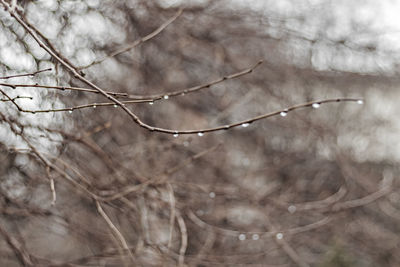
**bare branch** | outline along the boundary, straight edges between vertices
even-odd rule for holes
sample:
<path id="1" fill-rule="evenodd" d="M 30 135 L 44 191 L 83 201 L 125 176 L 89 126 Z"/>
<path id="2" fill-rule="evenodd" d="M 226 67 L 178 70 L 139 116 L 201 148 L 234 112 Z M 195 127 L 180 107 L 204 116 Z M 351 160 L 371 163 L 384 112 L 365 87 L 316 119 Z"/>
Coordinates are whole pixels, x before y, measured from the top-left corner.
<path id="1" fill-rule="evenodd" d="M 90 64 L 85 66 L 79 67 L 80 70 L 88 68 L 92 66 L 100 63 L 109 58 L 114 57 L 128 51 L 145 42 L 153 38 L 163 31 L 166 27 L 176 20 L 182 13 L 184 9 L 179 9 L 177 13 L 172 17 L 169 19 L 154 31 L 146 36 L 135 41 L 130 44 L 126 45 L 125 47 L 121 48 L 102 58 L 93 62 Z"/>
<path id="2" fill-rule="evenodd" d="M 22 77 L 30 76 L 34 76 L 38 74 L 44 72 L 53 70 L 51 69 L 53 68 L 49 68 L 41 70 L 40 70 L 30 73 L 21 74 L 6 76 L 0 77 L 0 79 L 6 79 Z"/>
<path id="3" fill-rule="evenodd" d="M 120 242 L 125 252 L 128 253 L 129 256 L 133 264 L 135 264 L 135 259 L 125 239 L 118 229 L 104 211 L 101 206 L 99 202 L 96 199 L 96 206 L 99 213 L 104 219 L 109 227 L 118 239 Z"/>
<path id="4" fill-rule="evenodd" d="M 179 252 L 179 259 L 178 266 L 184 266 L 184 258 L 187 247 L 188 241 L 187 230 L 185 222 L 183 218 L 180 213 L 179 211 L 176 215 L 181 234 L 181 246 Z"/>

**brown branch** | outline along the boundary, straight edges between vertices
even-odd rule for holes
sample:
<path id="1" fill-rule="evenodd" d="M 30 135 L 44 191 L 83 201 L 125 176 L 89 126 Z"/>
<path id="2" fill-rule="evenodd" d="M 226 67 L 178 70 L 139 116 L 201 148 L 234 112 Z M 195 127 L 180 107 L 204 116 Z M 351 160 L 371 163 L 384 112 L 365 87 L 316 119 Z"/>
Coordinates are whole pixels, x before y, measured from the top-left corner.
<path id="1" fill-rule="evenodd" d="M 169 196 L 170 210 L 170 221 L 169 238 L 167 248 L 170 249 L 172 245 L 173 234 L 175 221 L 176 215 L 176 202 L 173 188 L 170 183 L 166 183 L 167 187 Z"/>
<path id="2" fill-rule="evenodd" d="M 107 91 L 105 92 L 113 96 L 127 98 L 133 100 L 139 100 L 131 103 L 141 103 L 154 102 L 160 100 L 168 99 L 173 97 L 182 96 L 191 93 L 196 92 L 200 90 L 205 89 L 222 82 L 232 79 L 238 78 L 245 75 L 250 73 L 262 63 L 261 60 L 254 65 L 249 68 L 242 70 L 238 72 L 223 76 L 212 81 L 199 85 L 183 89 L 176 90 L 172 92 L 159 94 L 149 95 L 131 95 L 126 93 L 122 93 Z M 0 83 L 0 86 L 10 87 L 14 89 L 19 87 L 24 88 L 41 88 L 61 90 L 63 91 L 66 90 L 86 92 L 94 93 L 99 94 L 99 91 L 93 89 L 77 87 L 59 86 L 51 86 L 36 84 L 28 85 L 30 84 L 20 84 Z M 111 106 L 115 103 L 110 103 Z"/>
<path id="3" fill-rule="evenodd" d="M 296 211 L 301 211 L 317 209 L 327 209 L 331 206 L 339 201 L 347 194 L 347 190 L 345 186 L 344 185 L 340 187 L 338 191 L 326 198 L 321 200 L 313 201 L 308 202 L 296 203 L 289 205 L 286 202 L 285 205 L 286 208 L 288 205 L 288 212 L 293 213 Z"/>
<path id="4" fill-rule="evenodd" d="M 92 66 L 100 63 L 109 58 L 114 57 L 130 50 L 147 41 L 153 38 L 163 31 L 166 27 L 176 20 L 182 13 L 184 9 L 179 9 L 177 13 L 160 26 L 154 31 L 144 37 L 137 40 L 129 44 L 124 47 L 117 50 L 108 55 L 85 66 L 79 67 L 80 70 L 88 68 Z"/>
<path id="5" fill-rule="evenodd" d="M 355 208 L 367 205 L 381 198 L 389 193 L 393 190 L 391 186 L 389 185 L 383 185 L 381 189 L 366 196 L 358 199 L 351 200 L 344 202 L 335 204 L 332 208 L 332 211 L 338 211 Z"/>
<path id="6" fill-rule="evenodd" d="M 241 71 L 215 79 L 215 80 L 199 85 L 184 89 L 177 90 L 172 92 L 162 94 L 148 95 L 144 96 L 132 95 L 127 96 L 131 99 L 139 99 L 156 101 L 158 100 L 167 99 L 171 97 L 180 96 L 184 95 L 201 90 L 201 89 L 208 88 L 212 86 L 225 81 L 228 80 L 237 78 L 253 72 L 257 67 L 263 63 L 263 61 L 261 60 L 257 62 L 257 63 L 250 67 Z"/>
<path id="7" fill-rule="evenodd" d="M 45 35 L 40 32 L 35 26 L 28 21 L 26 19 L 22 13 L 17 11 L 17 12 L 21 17 L 21 19 L 25 22 L 27 26 L 34 30 L 35 33 L 37 34 L 43 39 L 46 44 L 57 56 L 61 58 L 76 70 L 78 70 L 78 68 L 73 65 L 72 62 L 71 62 L 60 53 Z M 83 75 L 84 77 L 84 73 L 83 72 L 79 72 Z"/>
<path id="8" fill-rule="evenodd" d="M 48 177 L 50 185 L 50 189 L 52 194 L 52 200 L 51 204 L 53 207 L 56 203 L 56 195 L 54 179 L 51 175 L 50 168 L 49 166 L 46 166 L 46 173 Z"/>
<path id="9" fill-rule="evenodd" d="M 34 98 L 30 96 L 17 96 L 15 97 L 11 99 L 13 100 L 6 98 L 8 99 L 0 99 L 0 102 L 7 102 L 18 99 L 28 99 L 32 100 Z"/>
<path id="10" fill-rule="evenodd" d="M 333 218 L 328 216 L 316 222 L 302 226 L 297 227 L 284 230 L 274 231 L 266 231 L 262 232 L 258 231 L 258 232 L 253 231 L 247 232 L 231 230 L 212 225 L 205 222 L 196 215 L 191 210 L 187 210 L 187 214 L 190 219 L 198 226 L 205 229 L 209 229 L 217 233 L 223 234 L 223 235 L 235 237 L 239 237 L 239 235 L 243 234 L 247 236 L 257 235 L 261 238 L 274 237 L 278 234 L 294 235 L 297 234 L 313 230 L 323 226 L 330 222 Z"/>
<path id="11" fill-rule="evenodd" d="M 311 102 L 295 106 L 276 112 L 269 113 L 238 122 L 233 124 L 198 130 L 176 130 L 157 127 L 152 126 L 145 123 L 123 103 L 92 82 L 83 77 L 83 75 L 47 47 L 45 43 L 37 37 L 34 31 L 10 8 L 9 4 L 4 0 L 0 0 L 3 5 L 12 17 L 14 17 L 18 22 L 35 40 L 40 46 L 69 71 L 73 74 L 74 77 L 96 90 L 105 97 L 114 103 L 127 113 L 135 123 L 136 123 L 141 127 L 150 131 L 175 135 L 176 136 L 180 134 L 197 134 L 202 137 L 207 132 L 211 132 L 223 130 L 227 130 L 242 125 L 246 127 L 252 122 L 281 114 L 282 116 L 286 116 L 288 112 L 299 108 L 315 106 L 316 107 L 323 103 L 347 101 L 360 102 L 360 99 L 348 98 L 331 99 Z"/>
<path id="12" fill-rule="evenodd" d="M 179 255 L 178 266 L 184 266 L 184 258 L 188 243 L 188 239 L 187 230 L 184 220 L 180 212 L 177 212 L 176 215 L 177 221 L 180 229 L 181 235 L 181 246 L 179 251 Z"/>
<path id="13" fill-rule="evenodd" d="M 160 184 L 165 182 L 168 177 L 168 176 L 189 164 L 195 160 L 198 159 L 211 152 L 218 148 L 221 145 L 217 145 L 202 151 L 187 159 L 180 164 L 172 168 L 165 171 L 165 172 L 158 175 L 155 175 L 155 178 L 151 179 L 148 180 L 140 184 L 126 187 L 126 188 L 110 196 L 104 197 L 103 198 L 104 201 L 110 201 L 121 198 L 129 194 L 137 191 L 142 189 L 147 186 L 153 184 Z"/>
<path id="14" fill-rule="evenodd" d="M 88 197 L 92 198 L 96 200 L 103 200 L 101 197 L 92 192 L 87 188 L 83 185 L 79 183 L 73 178 L 65 171 L 58 166 L 54 164 L 49 160 L 31 144 L 27 137 L 23 135 L 21 131 L 17 129 L 9 119 L 0 112 L 0 121 L 5 121 L 8 125 L 12 132 L 16 135 L 21 137 L 23 141 L 27 144 L 30 150 L 26 153 L 30 153 L 34 155 L 43 163 L 45 167 L 48 167 L 58 173 L 62 177 L 82 191 L 88 195 Z M 19 129 L 23 129 L 23 127 L 18 127 Z M 18 125 L 21 126 L 23 125 Z"/>
<path id="15" fill-rule="evenodd" d="M 281 246 L 284 251 L 294 263 L 295 263 L 300 267 L 310 267 L 310 265 L 305 262 L 298 254 L 290 245 L 284 238 L 280 239 L 276 239 L 276 242 Z"/>
<path id="16" fill-rule="evenodd" d="M 10 248 L 14 251 L 14 253 L 20 262 L 25 266 L 34 266 L 34 262 L 32 260 L 31 256 L 17 239 L 11 236 L 1 224 L 0 225 L 0 233 L 5 239 Z"/>
<path id="17" fill-rule="evenodd" d="M 153 132 L 167 133 L 177 137 L 181 134 L 196 134 L 201 137 L 206 133 L 227 130 L 240 126 L 244 127 L 248 127 L 251 123 L 271 117 L 281 115 L 279 116 L 286 117 L 289 112 L 299 109 L 306 108 L 319 108 L 321 104 L 336 102 L 355 102 L 359 104 L 363 104 L 363 100 L 355 98 L 337 98 L 335 99 L 328 99 L 317 101 L 313 101 L 300 104 L 276 111 L 264 114 L 230 124 L 210 128 L 206 128 L 193 130 L 177 130 L 155 127 L 149 125 L 144 123 L 137 117 L 139 125 Z M 67 111 L 71 113 L 73 112 L 73 110 L 91 107 L 97 107 L 97 104 L 92 104 L 77 106 L 70 108 L 55 109 L 45 110 L 26 110 L 22 108 L 11 99 L 5 92 L 0 89 L 0 92 L 4 95 L 17 107 L 19 111 L 33 114 L 37 113 L 48 112 L 63 112 Z M 136 99 L 131 101 L 118 101 L 119 105 L 120 103 L 124 109 L 128 109 L 125 107 L 125 103 L 135 103 Z M 108 106 L 112 105 L 117 108 L 117 104 L 107 103 L 98 103 L 102 106 Z"/>
<path id="18" fill-rule="evenodd" d="M 40 70 L 30 73 L 21 74 L 15 75 L 6 76 L 0 77 L 0 79 L 7 79 L 21 77 L 30 76 L 34 76 L 38 74 L 44 72 L 53 70 L 51 69 L 53 68 L 48 68 L 46 69 Z"/>
<path id="19" fill-rule="evenodd" d="M 9 87 L 14 89 L 19 88 L 37 88 L 54 89 L 63 91 L 67 90 L 76 91 L 87 92 L 99 94 L 100 93 L 96 90 L 87 88 L 78 87 L 60 86 L 41 85 L 39 84 L 16 84 L 4 83 L 0 83 L 0 87 L 1 86 Z M 117 97 L 127 97 L 130 96 L 126 93 L 122 93 L 106 91 L 106 93 Z"/>
<path id="20" fill-rule="evenodd" d="M 104 219 L 109 227 L 118 239 L 121 244 L 121 245 L 125 252 L 127 252 L 133 264 L 135 264 L 135 260 L 133 255 L 124 237 L 108 216 L 104 211 L 99 202 L 96 199 L 96 206 L 99 213 Z"/>

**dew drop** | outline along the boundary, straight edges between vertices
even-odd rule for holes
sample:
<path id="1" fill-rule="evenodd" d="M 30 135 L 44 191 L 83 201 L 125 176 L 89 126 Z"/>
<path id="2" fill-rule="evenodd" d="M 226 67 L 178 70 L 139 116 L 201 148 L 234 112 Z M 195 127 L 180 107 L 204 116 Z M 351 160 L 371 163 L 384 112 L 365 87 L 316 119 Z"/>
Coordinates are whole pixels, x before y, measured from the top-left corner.
<path id="1" fill-rule="evenodd" d="M 116 104 L 114 104 L 113 107 L 116 108 L 119 106 Z"/>
<path id="2" fill-rule="evenodd" d="M 200 137 L 204 136 L 204 133 L 203 132 L 199 132 L 196 134 Z"/>
<path id="3" fill-rule="evenodd" d="M 252 237 L 253 240 L 259 240 L 259 238 L 260 238 L 258 234 L 253 234 Z"/>
<path id="4" fill-rule="evenodd" d="M 210 198 L 215 198 L 216 195 L 215 192 L 210 192 L 209 195 Z"/>
<path id="5" fill-rule="evenodd" d="M 245 128 L 249 126 L 251 124 L 247 123 L 243 123 L 241 126 Z"/>
<path id="6" fill-rule="evenodd" d="M 313 102 L 312 107 L 316 109 L 320 107 L 320 103 L 314 103 Z"/>
<path id="7" fill-rule="evenodd" d="M 277 239 L 280 240 L 283 238 L 283 234 L 281 233 L 277 233 L 276 236 Z"/>
<path id="8" fill-rule="evenodd" d="M 295 207 L 297 206 L 291 205 L 288 207 L 288 212 L 292 214 L 295 213 L 297 208 Z"/>
<path id="9" fill-rule="evenodd" d="M 148 103 L 150 104 L 148 105 L 153 105 L 155 103 L 152 101 Z"/>
<path id="10" fill-rule="evenodd" d="M 282 111 L 281 113 L 280 111 L 280 116 L 285 117 L 287 116 L 287 112 L 286 111 Z"/>
<path id="11" fill-rule="evenodd" d="M 169 96 L 168 95 L 164 95 L 163 97 L 165 100 L 169 99 Z"/>
<path id="12" fill-rule="evenodd" d="M 173 136 L 174 137 L 176 138 L 180 135 L 178 133 L 174 133 Z"/>
<path id="13" fill-rule="evenodd" d="M 238 238 L 240 241 L 244 241 L 246 239 L 246 235 L 244 234 L 239 234 Z"/>
<path id="14" fill-rule="evenodd" d="M 94 110 L 97 106 L 95 105 L 93 105 Z"/>
<path id="15" fill-rule="evenodd" d="M 67 111 L 70 113 L 71 113 L 74 111 L 72 110 Z"/>
<path id="16" fill-rule="evenodd" d="M 357 100 L 357 104 L 361 104 L 360 105 L 364 104 L 364 101 L 360 99 L 361 100 Z"/>

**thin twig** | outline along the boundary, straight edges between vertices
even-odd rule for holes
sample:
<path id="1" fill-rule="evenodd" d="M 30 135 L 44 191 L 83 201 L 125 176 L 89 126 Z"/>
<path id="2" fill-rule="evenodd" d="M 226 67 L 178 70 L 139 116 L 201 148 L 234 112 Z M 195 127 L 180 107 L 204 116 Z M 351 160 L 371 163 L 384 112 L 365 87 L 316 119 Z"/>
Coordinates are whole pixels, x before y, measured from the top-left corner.
<path id="1" fill-rule="evenodd" d="M 184 266 L 184 258 L 186 251 L 188 242 L 188 238 L 186 225 L 182 216 L 179 211 L 176 214 L 177 221 L 180 229 L 181 235 L 181 246 L 179 251 L 179 255 L 178 266 Z"/>
<path id="2" fill-rule="evenodd" d="M 165 99 L 169 99 L 170 97 L 181 96 L 198 91 L 202 89 L 211 87 L 212 86 L 222 82 L 240 77 L 253 72 L 257 67 L 263 63 L 263 61 L 261 60 L 257 62 L 257 63 L 250 67 L 246 69 L 242 70 L 238 72 L 223 76 L 212 81 L 199 85 L 184 89 L 182 89 L 167 93 L 151 95 L 140 96 L 136 95 L 129 95 L 128 97 L 131 99 L 139 99 L 148 100 L 150 99 L 154 101 Z"/>
<path id="3" fill-rule="evenodd" d="M 88 68 L 92 66 L 100 63 L 109 58 L 114 57 L 118 55 L 128 51 L 145 42 L 153 38 L 163 31 L 166 27 L 176 20 L 182 13 L 184 9 L 179 9 L 177 13 L 160 26 L 154 31 L 144 37 L 137 40 L 129 44 L 124 47 L 119 49 L 104 57 L 98 60 L 94 61 L 88 65 L 77 68 L 81 70 Z"/>
<path id="4" fill-rule="evenodd" d="M 13 100 L 7 99 L 0 99 L 1 102 L 7 102 L 18 99 L 28 99 L 32 100 L 34 98 L 30 96 L 17 96 L 13 98 L 11 99 Z"/>
<path id="5" fill-rule="evenodd" d="M 37 113 L 42 113 L 63 112 L 71 112 L 75 110 L 85 109 L 89 108 L 93 108 L 111 106 L 117 107 L 117 105 L 113 103 L 107 102 L 109 103 L 96 103 L 81 105 L 72 107 L 55 109 L 34 110 L 27 110 L 20 107 L 19 110 L 20 112 L 36 114 Z M 126 101 L 122 101 L 123 105 L 137 103 L 142 103 L 145 101 L 143 100 L 130 100 Z M 10 101 L 14 103 L 11 99 L 7 100 Z M 150 100 L 146 102 L 151 102 L 151 100 Z"/>
<path id="6" fill-rule="evenodd" d="M 40 70 L 30 73 L 21 74 L 6 76 L 0 77 L 0 79 L 7 79 L 21 77 L 30 76 L 34 76 L 38 74 L 44 72 L 53 70 L 51 69 L 53 68 L 49 68 L 41 70 Z"/>
<path id="7" fill-rule="evenodd" d="M 158 175 L 155 175 L 155 178 L 151 179 L 148 180 L 142 183 L 137 185 L 129 186 L 126 188 L 110 196 L 101 198 L 105 201 L 110 201 L 121 198 L 129 194 L 137 191 L 142 189 L 147 186 L 153 184 L 161 184 L 165 182 L 168 177 L 169 176 L 192 162 L 217 149 L 220 145 L 219 143 L 218 145 L 214 146 L 192 156 L 176 166 L 169 169 Z"/>
<path id="8" fill-rule="evenodd" d="M 14 89 L 19 88 L 37 88 L 54 89 L 63 91 L 67 90 L 74 91 L 88 92 L 98 94 L 100 93 L 97 90 L 86 88 L 79 87 L 61 86 L 39 85 L 41 84 L 16 84 L 4 83 L 0 83 L 0 86 L 9 87 Z M 128 93 L 122 93 L 106 91 L 106 93 L 117 97 L 128 97 Z"/>
<path id="9" fill-rule="evenodd" d="M 170 220 L 169 239 L 167 247 L 169 249 L 171 249 L 172 244 L 174 227 L 176 215 L 176 205 L 175 200 L 174 191 L 170 183 L 166 183 L 167 189 L 168 189 L 170 208 Z"/>
<path id="10" fill-rule="evenodd" d="M 150 233 L 148 216 L 148 212 L 145 201 L 144 196 L 141 195 L 138 199 L 137 203 L 139 207 L 140 213 L 140 219 L 141 225 L 144 235 L 145 240 L 147 244 L 152 244 Z"/>
<path id="11" fill-rule="evenodd" d="M 34 266 L 31 256 L 17 239 L 11 236 L 1 224 L 0 225 L 0 233 L 5 239 L 10 248 L 14 251 L 14 253 L 17 257 L 21 264 L 25 266 Z"/>
<path id="12" fill-rule="evenodd" d="M 294 263 L 295 263 L 300 267 L 310 267 L 310 265 L 305 262 L 298 254 L 290 245 L 284 238 L 280 239 L 276 239 L 276 242 L 281 246 L 284 251 Z"/>
<path id="13" fill-rule="evenodd" d="M 309 231 L 316 229 L 325 225 L 333 220 L 333 217 L 327 216 L 320 220 L 316 222 L 302 226 L 297 227 L 284 230 L 274 231 L 262 231 L 264 232 L 259 231 L 257 232 L 253 231 L 247 232 L 231 230 L 219 227 L 209 224 L 200 219 L 193 211 L 189 210 L 187 212 L 188 217 L 197 225 L 202 228 L 211 230 L 218 233 L 228 236 L 237 237 L 241 234 L 245 234 L 246 236 L 250 236 L 256 234 L 261 238 L 273 237 L 280 233 L 288 235 L 293 235 Z"/>
<path id="14" fill-rule="evenodd" d="M 124 237 L 123 236 L 104 211 L 101 206 L 99 202 L 99 201 L 96 200 L 96 206 L 99 213 L 104 219 L 109 227 L 119 240 L 123 248 L 128 254 L 133 263 L 135 263 L 135 260 L 133 254 L 132 254 Z"/>
<path id="15" fill-rule="evenodd" d="M 163 93 L 151 95 L 133 95 L 125 93 L 107 91 L 105 92 L 113 96 L 127 98 L 131 100 L 139 100 L 131 103 L 140 103 L 155 102 L 155 101 L 168 99 L 174 97 L 186 95 L 190 93 L 196 92 L 200 90 L 205 89 L 222 82 L 232 79 L 238 78 L 245 75 L 250 73 L 256 69 L 262 62 L 261 60 L 249 68 L 242 70 L 238 72 L 223 76 L 211 81 L 207 82 L 203 84 L 187 88 L 181 89 L 176 90 L 168 93 Z M 41 88 L 61 90 L 63 91 L 66 90 L 86 92 L 94 93 L 99 94 L 98 90 L 87 88 L 78 87 L 58 86 L 52 86 L 36 84 L 20 84 L 0 83 L 0 86 L 10 87 L 14 89 L 19 87 L 22 88 Z M 111 106 L 115 103 L 110 103 Z"/>
<path id="16" fill-rule="evenodd" d="M 275 241 L 283 250 L 293 262 L 297 264 L 300 267 L 310 267 L 310 265 L 305 262 L 291 246 L 287 241 L 284 235 L 280 232 L 276 235 Z M 268 220 L 267 220 L 270 227 L 274 232 L 276 229 L 275 225 Z"/>
<path id="17" fill-rule="evenodd" d="M 53 207 L 56 203 L 56 194 L 54 180 L 52 176 L 51 177 L 50 168 L 49 166 L 46 166 L 46 172 L 49 179 L 50 184 L 50 188 L 52 195 L 52 200 L 51 204 Z"/>
<path id="18" fill-rule="evenodd" d="M 343 210 L 350 209 L 367 205 L 377 200 L 390 193 L 393 189 L 391 185 L 392 184 L 392 180 L 390 180 L 377 191 L 374 192 L 364 197 L 358 199 L 350 200 L 341 203 L 337 203 L 332 207 L 332 211 L 339 211 Z"/>
<path id="19" fill-rule="evenodd" d="M 324 199 L 315 201 L 304 202 L 300 203 L 294 203 L 290 205 L 288 209 L 290 213 L 291 211 L 291 206 L 293 211 L 301 211 L 317 209 L 327 209 L 334 204 L 341 200 L 347 193 L 348 192 L 345 186 L 346 185 L 344 185 L 340 187 L 338 191 Z M 286 208 L 288 205 L 286 202 L 284 205 Z"/>
<path id="20" fill-rule="evenodd" d="M 61 58 L 76 70 L 78 70 L 78 68 L 74 66 L 74 64 L 61 54 L 50 41 L 46 36 L 42 33 L 32 24 L 28 21 L 26 19 L 22 13 L 20 12 L 16 12 L 22 17 L 23 21 L 27 24 L 27 26 L 34 30 L 36 34 L 37 34 L 43 39 L 46 44 L 55 54 Z M 81 72 L 82 75 L 85 75 L 83 74 L 85 73 Z"/>

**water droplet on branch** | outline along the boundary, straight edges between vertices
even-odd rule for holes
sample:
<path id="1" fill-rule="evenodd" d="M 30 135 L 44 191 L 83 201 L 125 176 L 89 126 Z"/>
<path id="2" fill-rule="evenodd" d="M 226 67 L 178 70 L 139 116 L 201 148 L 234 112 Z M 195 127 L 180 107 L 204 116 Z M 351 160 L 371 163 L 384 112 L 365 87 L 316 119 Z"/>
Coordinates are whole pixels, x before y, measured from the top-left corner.
<path id="1" fill-rule="evenodd" d="M 245 128 L 249 126 L 251 124 L 249 123 L 243 123 L 241 126 Z"/>
<path id="2" fill-rule="evenodd" d="M 169 96 L 168 95 L 164 95 L 163 97 L 165 100 L 169 99 Z"/>
<path id="3" fill-rule="evenodd" d="M 288 207 L 288 212 L 292 214 L 295 213 L 297 208 L 295 207 L 297 206 L 291 205 Z"/>
<path id="4" fill-rule="evenodd" d="M 200 137 L 204 136 L 204 133 L 203 132 L 199 132 L 196 134 Z"/>
<path id="5" fill-rule="evenodd" d="M 238 238 L 240 241 L 244 241 L 246 239 L 246 235 L 244 234 L 239 234 Z"/>
<path id="6" fill-rule="evenodd" d="M 320 103 L 314 103 L 313 102 L 312 107 L 316 109 L 320 107 Z"/>
<path id="7" fill-rule="evenodd" d="M 360 105 L 364 104 L 364 101 L 360 99 L 361 100 L 357 100 L 357 104 L 361 104 Z"/>
<path id="8" fill-rule="evenodd" d="M 280 111 L 280 116 L 285 117 L 287 116 L 287 112 L 286 111 L 282 111 L 281 113 Z"/>

